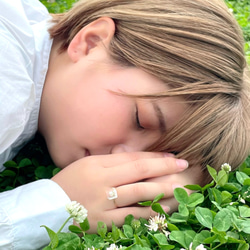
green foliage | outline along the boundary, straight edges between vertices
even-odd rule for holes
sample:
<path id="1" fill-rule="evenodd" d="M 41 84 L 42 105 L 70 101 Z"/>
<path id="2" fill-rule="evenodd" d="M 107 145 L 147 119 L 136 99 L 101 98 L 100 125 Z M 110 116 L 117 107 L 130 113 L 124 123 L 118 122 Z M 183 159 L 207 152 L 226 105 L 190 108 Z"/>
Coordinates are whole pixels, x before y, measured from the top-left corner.
<path id="1" fill-rule="evenodd" d="M 3 165 L 7 168 L 0 173 L 0 192 L 10 190 L 21 185 L 40 179 L 48 179 L 55 175 L 59 170 L 53 165 L 45 166 L 40 166 L 40 164 L 34 159 L 31 160 L 27 158 L 23 158 L 20 162 L 12 161 L 8 161 Z"/>
<path id="2" fill-rule="evenodd" d="M 10 190 L 21 185 L 40 179 L 49 179 L 61 170 L 55 166 L 50 158 L 45 144 L 41 136 L 37 135 L 34 140 L 33 140 L 23 148 L 15 158 L 11 161 L 6 162 L 4 165 L 6 168 L 0 174 L 0 192 Z"/>
<path id="3" fill-rule="evenodd" d="M 239 24 L 242 28 L 244 35 L 244 37 L 246 41 L 250 41 L 250 4 L 249 0 L 226 0 L 227 5 L 234 15 L 237 20 Z"/>
<path id="4" fill-rule="evenodd" d="M 75 2 L 79 1 L 77 0 L 40 0 L 40 2 L 44 4 L 50 13 L 61 13 L 65 12 L 71 8 Z"/>
<path id="5" fill-rule="evenodd" d="M 233 13 L 236 19 L 241 27 L 243 31 L 245 42 L 245 47 L 246 57 L 249 64 L 250 64 L 250 1 L 248 0 L 226 0 L 226 2 L 229 8 Z"/>
<path id="6" fill-rule="evenodd" d="M 80 233 L 83 235 L 77 242 L 76 237 L 70 244 L 71 249 L 139 249 L 170 249 L 179 250 L 184 248 L 188 250 L 205 249 L 230 250 L 228 249 L 242 250 L 240 249 L 248 250 L 250 238 L 250 169 L 245 162 L 237 171 L 231 172 L 227 172 L 223 169 L 217 172 L 216 170 L 208 166 L 208 170 L 213 179 L 212 182 L 203 187 L 196 185 L 189 185 L 185 187 L 195 191 L 189 195 L 184 188 L 176 188 L 174 191 L 174 196 L 179 203 L 178 210 L 171 215 L 166 214 L 159 203 L 164 194 L 159 195 L 152 201 L 141 202 L 140 205 L 149 206 L 159 214 L 148 221 L 142 218 L 136 220 L 132 215 L 128 215 L 125 219 L 124 224 L 121 228 L 116 227 L 114 222 L 110 231 L 107 230 L 107 226 L 102 222 L 98 222 L 97 234 L 89 234 L 84 232 L 90 228 L 72 226 L 68 227 L 70 231 L 69 235 L 65 233 L 59 235 L 47 228 L 46 229 L 51 239 L 50 248 L 46 247 L 43 249 L 66 249 L 66 244 L 69 246 L 64 237 L 70 238 L 75 232 L 75 236 Z"/>

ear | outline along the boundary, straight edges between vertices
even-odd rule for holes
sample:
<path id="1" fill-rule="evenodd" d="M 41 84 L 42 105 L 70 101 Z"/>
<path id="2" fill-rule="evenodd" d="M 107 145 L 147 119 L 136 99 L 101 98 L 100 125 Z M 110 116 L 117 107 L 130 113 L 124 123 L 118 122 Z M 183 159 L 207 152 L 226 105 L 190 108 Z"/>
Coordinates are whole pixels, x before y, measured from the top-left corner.
<path id="1" fill-rule="evenodd" d="M 81 56 L 85 56 L 89 54 L 94 48 L 98 47 L 103 46 L 107 49 L 113 36 L 115 31 L 115 26 L 114 22 L 111 18 L 107 17 L 102 17 L 92 22 L 80 30 L 75 36 L 70 43 L 68 47 L 67 52 L 72 61 L 74 62 L 78 61 Z"/>

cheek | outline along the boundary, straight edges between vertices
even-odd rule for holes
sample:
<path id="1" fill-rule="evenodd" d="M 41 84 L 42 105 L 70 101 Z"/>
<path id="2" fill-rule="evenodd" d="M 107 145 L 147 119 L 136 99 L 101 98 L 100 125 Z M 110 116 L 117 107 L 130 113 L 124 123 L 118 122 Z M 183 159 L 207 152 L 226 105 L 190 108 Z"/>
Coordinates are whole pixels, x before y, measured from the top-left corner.
<path id="1" fill-rule="evenodd" d="M 132 119 L 131 104 L 122 99 L 125 98 L 115 97 L 117 98 L 111 97 L 113 98 L 108 98 L 102 102 L 96 103 L 94 111 L 89 114 L 89 120 L 85 121 L 88 123 L 88 127 L 94 134 L 95 137 L 108 138 L 111 140 L 115 140 L 116 138 L 123 137 L 128 134 L 132 126 Z"/>
<path id="2" fill-rule="evenodd" d="M 118 134 L 127 133 L 131 126 L 131 114 L 128 109 L 128 108 L 124 107 L 120 107 L 117 103 L 113 105 L 109 106 L 102 106 L 101 105 L 100 110 L 96 111 L 92 120 L 94 124 L 98 126 L 99 133 L 106 133 L 106 135 L 113 136 L 111 135 Z"/>
<path id="3" fill-rule="evenodd" d="M 109 144 L 124 139 L 131 129 L 133 125 L 133 103 L 131 99 L 119 96 L 102 89 L 102 88 L 92 88 L 90 87 L 80 92 L 76 92 L 70 100 L 68 104 L 63 106 L 67 109 L 64 116 L 67 121 L 66 133 L 70 133 L 74 140 L 80 142 L 87 142 L 93 144 Z"/>

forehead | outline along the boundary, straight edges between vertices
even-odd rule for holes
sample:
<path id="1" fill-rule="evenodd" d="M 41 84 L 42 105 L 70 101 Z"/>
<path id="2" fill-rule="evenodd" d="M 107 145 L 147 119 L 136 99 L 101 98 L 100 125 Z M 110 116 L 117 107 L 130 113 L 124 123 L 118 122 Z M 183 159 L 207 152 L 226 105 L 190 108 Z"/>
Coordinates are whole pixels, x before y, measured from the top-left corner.
<path id="1" fill-rule="evenodd" d="M 139 101 L 147 103 L 146 102 L 153 107 L 155 112 L 159 118 L 159 121 L 162 117 L 166 125 L 167 131 L 177 124 L 184 116 L 185 113 L 188 108 L 188 104 L 185 102 L 184 98 L 177 96 L 173 96 L 175 97 L 161 97 L 150 99 L 143 99 Z"/>
<path id="2" fill-rule="evenodd" d="M 157 102 L 159 106 L 162 110 L 163 114 L 169 115 L 168 118 L 168 125 L 172 128 L 184 115 L 188 107 L 188 105 L 185 101 L 184 98 L 177 96 L 173 97 L 158 98 Z"/>
<path id="3" fill-rule="evenodd" d="M 142 70 L 134 67 L 118 67 L 114 65 L 114 66 L 107 69 L 108 70 L 107 75 L 109 83 L 115 88 L 129 95 L 150 95 L 164 92 L 168 89 L 167 85 L 157 78 Z"/>

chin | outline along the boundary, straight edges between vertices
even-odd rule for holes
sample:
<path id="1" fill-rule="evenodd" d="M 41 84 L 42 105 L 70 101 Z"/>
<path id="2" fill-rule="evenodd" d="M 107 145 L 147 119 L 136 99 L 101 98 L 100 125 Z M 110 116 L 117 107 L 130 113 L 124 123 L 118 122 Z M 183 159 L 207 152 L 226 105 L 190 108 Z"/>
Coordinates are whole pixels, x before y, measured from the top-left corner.
<path id="1" fill-rule="evenodd" d="M 63 159 L 59 156 L 61 155 L 57 156 L 57 155 L 52 153 L 51 156 L 52 159 L 54 163 L 57 167 L 62 169 L 69 165 L 71 162 L 66 160 L 67 159 Z"/>
<path id="2" fill-rule="evenodd" d="M 62 169 L 68 166 L 72 163 L 84 157 L 82 156 L 69 154 L 65 154 L 65 152 L 62 153 L 61 151 L 52 151 L 51 153 L 51 157 L 54 163 L 57 167 Z"/>

